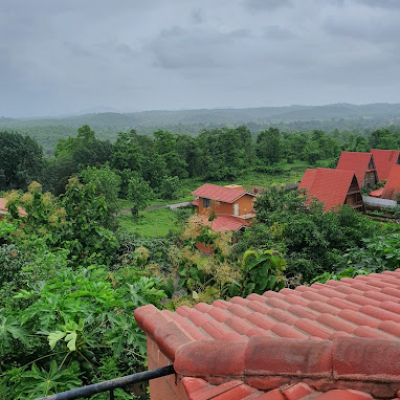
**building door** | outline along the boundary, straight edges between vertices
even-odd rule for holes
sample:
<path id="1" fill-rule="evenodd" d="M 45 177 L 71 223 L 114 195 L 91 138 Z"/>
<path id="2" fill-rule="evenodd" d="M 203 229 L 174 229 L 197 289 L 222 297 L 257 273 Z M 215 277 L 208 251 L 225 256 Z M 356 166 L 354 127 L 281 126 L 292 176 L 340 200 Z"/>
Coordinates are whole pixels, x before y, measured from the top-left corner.
<path id="1" fill-rule="evenodd" d="M 234 204 L 234 214 L 235 216 L 239 216 L 239 204 Z"/>

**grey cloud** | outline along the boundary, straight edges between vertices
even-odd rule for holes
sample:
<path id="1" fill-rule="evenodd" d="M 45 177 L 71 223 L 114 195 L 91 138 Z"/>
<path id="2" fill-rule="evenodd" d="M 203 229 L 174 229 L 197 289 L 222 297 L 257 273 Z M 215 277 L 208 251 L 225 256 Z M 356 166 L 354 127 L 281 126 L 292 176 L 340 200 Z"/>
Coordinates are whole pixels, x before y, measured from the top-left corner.
<path id="1" fill-rule="evenodd" d="M 248 9 L 252 11 L 270 11 L 275 10 L 279 8 L 286 7 L 290 7 L 292 4 L 290 0 L 246 0 L 245 3 Z"/>
<path id="2" fill-rule="evenodd" d="M 131 110 L 218 107 L 243 107 L 294 104 L 316 104 L 342 102 L 399 102 L 400 82 L 397 77 L 400 60 L 400 30 L 398 9 L 400 1 L 380 0 L 204 0 L 200 3 L 196 0 L 122 0 L 112 3 L 107 0 L 70 0 L 62 2 L 51 0 L 2 0 L 0 22 L 0 116 L 24 116 L 58 114 L 91 108 L 101 103 L 125 111 Z"/>
<path id="3" fill-rule="evenodd" d="M 195 9 L 197 10 L 193 10 L 192 14 L 191 14 L 193 22 L 196 24 L 200 24 L 204 22 L 205 20 L 204 14 L 202 10 L 200 9 Z"/>
<path id="4" fill-rule="evenodd" d="M 355 0 L 360 4 L 365 5 L 367 6 L 379 8 L 394 9 L 400 9 L 400 2 L 397 0 Z"/>
<path id="5" fill-rule="evenodd" d="M 283 28 L 277 25 L 271 25 L 266 27 L 265 28 L 264 33 L 266 38 L 279 41 L 283 41 L 295 38 L 296 36 L 291 30 Z"/>
<path id="6" fill-rule="evenodd" d="M 396 20 L 392 20 L 390 17 L 385 20 L 385 23 L 377 23 L 368 19 L 361 20 L 357 19 L 350 20 L 336 19 L 328 19 L 326 22 L 324 27 L 329 34 L 338 38 L 343 37 L 350 40 L 363 41 L 375 44 L 382 44 L 399 43 L 400 31 L 400 26 Z"/>
<path id="7" fill-rule="evenodd" d="M 153 42 L 150 47 L 154 55 L 156 66 L 168 69 L 197 69 L 228 68 L 232 63 L 232 47 L 242 40 L 251 37 L 249 30 L 235 30 L 225 33 L 198 29 L 186 30 L 175 26 L 170 29 L 162 31 L 158 37 Z"/>

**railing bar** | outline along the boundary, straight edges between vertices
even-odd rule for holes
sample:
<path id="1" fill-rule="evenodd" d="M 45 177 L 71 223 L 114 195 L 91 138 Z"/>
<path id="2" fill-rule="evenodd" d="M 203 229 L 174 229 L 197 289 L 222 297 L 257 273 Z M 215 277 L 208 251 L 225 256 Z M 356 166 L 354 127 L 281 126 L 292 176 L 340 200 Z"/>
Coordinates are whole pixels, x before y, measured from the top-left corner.
<path id="1" fill-rule="evenodd" d="M 110 391 L 110 396 L 112 391 L 117 388 L 121 388 L 136 383 L 174 374 L 175 373 L 173 365 L 169 365 L 158 369 L 143 372 L 95 384 L 90 385 L 45 397 L 35 400 L 73 400 L 81 398 L 89 397 L 95 394 Z"/>
<path id="2" fill-rule="evenodd" d="M 110 400 L 114 400 L 114 391 L 112 388 L 110 391 Z"/>

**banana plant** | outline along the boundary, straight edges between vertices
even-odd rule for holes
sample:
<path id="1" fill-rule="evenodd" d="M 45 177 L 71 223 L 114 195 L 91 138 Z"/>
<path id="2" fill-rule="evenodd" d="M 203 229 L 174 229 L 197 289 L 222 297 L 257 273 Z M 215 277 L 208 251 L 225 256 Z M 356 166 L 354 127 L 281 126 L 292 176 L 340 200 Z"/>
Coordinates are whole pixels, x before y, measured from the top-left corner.
<path id="1" fill-rule="evenodd" d="M 286 268 L 286 262 L 277 251 L 273 250 L 248 250 L 244 253 L 242 261 L 242 274 L 243 274 L 241 295 L 244 296 L 253 293 L 262 294 L 268 290 L 273 290 L 277 291 L 283 288 L 285 283 L 285 277 L 283 274 Z"/>

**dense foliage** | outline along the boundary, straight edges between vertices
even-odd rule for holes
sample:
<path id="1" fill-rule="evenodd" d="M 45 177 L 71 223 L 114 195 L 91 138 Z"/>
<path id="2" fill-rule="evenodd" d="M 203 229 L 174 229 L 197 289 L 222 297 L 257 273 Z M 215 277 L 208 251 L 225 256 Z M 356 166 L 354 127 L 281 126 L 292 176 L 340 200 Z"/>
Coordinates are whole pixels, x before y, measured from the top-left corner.
<path id="1" fill-rule="evenodd" d="M 400 229 L 397 224 L 381 224 L 345 206 L 336 213 L 324 211 L 316 201 L 307 207 L 297 191 L 269 189 L 256 202 L 256 219 L 250 228 L 238 234 L 215 232 L 206 227 L 201 228 L 190 219 L 191 210 L 182 210 L 176 213 L 173 227 L 166 237 L 152 239 L 119 231 L 116 222 L 120 199 L 129 204 L 135 225 L 142 211 L 155 196 L 170 202 L 181 195 L 183 180 L 232 180 L 253 171 L 269 174 L 280 174 L 284 164 L 300 161 L 312 165 L 322 159 L 334 165 L 341 150 L 365 151 L 371 148 L 399 148 L 400 132 L 380 128 L 368 137 L 347 132 L 284 132 L 269 127 L 254 137 L 245 126 L 204 130 L 196 137 L 159 130 L 151 136 L 141 135 L 134 130 L 119 134 L 114 143 L 97 139 L 94 131 L 86 125 L 78 129 L 78 136 L 58 141 L 53 158 L 46 160 L 39 146 L 30 137 L 0 132 L 0 190 L 6 190 L 8 214 L 0 223 L 0 399 L 32 399 L 80 386 L 140 371 L 146 368 L 145 338 L 132 317 L 135 308 L 147 304 L 170 309 L 179 306 L 224 299 L 320 281 L 396 269 L 400 264 Z M 116 399 L 131 399 L 122 389 L 116 392 Z M 28 215 L 21 216 L 21 207 Z"/>
<path id="2" fill-rule="evenodd" d="M 77 136 L 59 140 L 55 148 L 54 157 L 45 160 L 41 149 L 34 140 L 24 136 L 4 132 L 0 134 L 0 190 L 19 189 L 25 190 L 28 184 L 33 180 L 37 180 L 46 188 L 56 195 L 64 193 L 69 178 L 74 175 L 80 176 L 84 182 L 90 181 L 96 185 L 96 193 L 105 195 L 111 213 L 115 208 L 115 197 L 128 198 L 128 187 L 132 179 L 141 179 L 147 183 L 157 198 L 172 200 L 180 196 L 180 181 L 186 178 L 215 181 L 236 179 L 254 171 L 270 174 L 280 174 L 284 164 L 300 161 L 312 165 L 321 160 L 326 160 L 334 167 L 341 151 L 367 151 L 372 148 L 391 149 L 400 147 L 400 131 L 392 127 L 377 129 L 367 136 L 347 131 L 334 130 L 329 133 L 319 130 L 299 132 L 284 132 L 272 127 L 253 135 L 246 126 L 202 130 L 196 137 L 186 134 L 176 134 L 163 130 L 156 130 L 152 136 L 138 134 L 135 129 L 127 133 L 118 133 L 114 143 L 96 138 L 96 134 L 87 124 L 78 129 Z M 119 193 L 111 192 L 117 188 Z"/>

